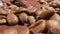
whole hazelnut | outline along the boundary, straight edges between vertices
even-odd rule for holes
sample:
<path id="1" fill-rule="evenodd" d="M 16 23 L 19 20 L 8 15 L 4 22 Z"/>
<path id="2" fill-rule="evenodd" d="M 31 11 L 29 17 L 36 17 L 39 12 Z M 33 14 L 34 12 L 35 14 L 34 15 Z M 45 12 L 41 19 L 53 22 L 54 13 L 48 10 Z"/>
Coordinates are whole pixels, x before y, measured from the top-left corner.
<path id="1" fill-rule="evenodd" d="M 7 19 L 8 23 L 12 25 L 13 24 L 17 24 L 18 22 L 18 17 L 14 14 L 12 13 L 10 13 L 7 15 Z"/>

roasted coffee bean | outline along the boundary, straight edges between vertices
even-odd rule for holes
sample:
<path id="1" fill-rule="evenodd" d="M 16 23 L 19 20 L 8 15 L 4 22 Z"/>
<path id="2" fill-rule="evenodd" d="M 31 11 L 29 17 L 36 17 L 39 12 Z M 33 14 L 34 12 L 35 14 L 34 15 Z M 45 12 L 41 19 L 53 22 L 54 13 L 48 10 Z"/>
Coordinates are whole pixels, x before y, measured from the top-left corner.
<path id="1" fill-rule="evenodd" d="M 27 21 L 27 14 L 26 13 L 21 13 L 19 16 L 19 20 L 20 18 L 21 22 L 26 23 Z"/>
<path id="2" fill-rule="evenodd" d="M 3 15 L 0 15 L 0 19 L 4 19 L 8 17 L 5 16 Z"/>
<path id="3" fill-rule="evenodd" d="M 27 11 L 27 9 L 23 7 L 20 7 L 20 11 L 19 9 L 20 13 L 22 11 Z"/>
<path id="4" fill-rule="evenodd" d="M 35 33 L 39 33 L 43 32 L 46 26 L 46 24 L 45 20 L 38 20 L 37 22 L 33 24 L 29 27 L 31 31 Z"/>
<path id="5" fill-rule="evenodd" d="M 7 22 L 6 19 L 0 19 L 0 24 L 5 24 Z"/>
<path id="6" fill-rule="evenodd" d="M 47 26 L 48 30 L 52 32 L 54 34 L 60 34 L 60 23 L 58 21 L 54 20 L 48 20 L 47 22 Z M 58 31 L 58 32 L 57 33 L 57 31 Z"/>
<path id="7" fill-rule="evenodd" d="M 10 13 L 10 12 L 11 11 L 7 10 L 0 9 L 0 14 L 2 14 L 6 15 Z"/>
<path id="8" fill-rule="evenodd" d="M 53 20 L 60 21 L 60 15 L 59 15 L 55 13 L 50 19 L 51 20 Z"/>
<path id="9" fill-rule="evenodd" d="M 9 13 L 7 16 L 7 20 L 9 24 L 17 24 L 18 23 L 18 19 L 16 15 L 12 13 Z"/>
<path id="10" fill-rule="evenodd" d="M 39 0 L 40 3 L 44 3 L 46 1 L 44 0 Z"/>
<path id="11" fill-rule="evenodd" d="M 36 9 L 38 8 L 36 8 L 32 6 L 28 7 L 27 6 L 27 10 L 29 13 L 33 13 L 38 10 Z"/>
<path id="12" fill-rule="evenodd" d="M 55 1 L 51 1 L 50 4 L 49 2 L 50 6 L 54 7 L 58 7 L 59 9 L 60 5 L 60 1 L 58 0 L 53 0 Z"/>
<path id="13" fill-rule="evenodd" d="M 28 16 L 28 18 L 27 18 L 30 24 L 36 23 L 34 22 L 36 21 L 34 17 L 34 16 Z"/>
<path id="14" fill-rule="evenodd" d="M 41 9 L 41 5 L 35 0 L 31 1 L 33 0 L 16 0 L 22 5 L 28 7 L 32 6 L 36 8 L 38 9 L 36 10 L 40 10 Z"/>
<path id="15" fill-rule="evenodd" d="M 18 11 L 19 9 L 20 8 L 15 5 L 12 5 L 8 7 L 10 8 L 10 9 L 14 11 Z"/>

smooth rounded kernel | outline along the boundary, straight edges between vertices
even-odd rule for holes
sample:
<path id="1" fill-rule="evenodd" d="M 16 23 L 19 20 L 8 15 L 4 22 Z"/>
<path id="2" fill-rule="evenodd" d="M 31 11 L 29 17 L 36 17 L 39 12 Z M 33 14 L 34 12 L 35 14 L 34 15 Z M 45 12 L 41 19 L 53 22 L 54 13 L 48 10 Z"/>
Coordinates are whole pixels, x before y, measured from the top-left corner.
<path id="1" fill-rule="evenodd" d="M 27 10 L 29 13 L 33 13 L 38 9 L 32 6 L 29 6 L 27 9 Z"/>
<path id="2" fill-rule="evenodd" d="M 47 27 L 49 30 L 50 31 L 54 34 L 60 34 L 60 23 L 58 21 L 54 20 L 48 20 L 47 23 Z M 57 33 L 57 31 L 58 31 L 58 32 Z"/>
<path id="3" fill-rule="evenodd" d="M 37 22 L 33 24 L 29 27 L 32 32 L 35 33 L 39 33 L 43 32 L 46 26 L 46 24 L 45 20 L 38 20 Z"/>
<path id="4" fill-rule="evenodd" d="M 27 18 L 30 24 L 35 23 L 36 20 L 35 19 L 33 16 L 28 16 L 28 18 Z"/>
<path id="5" fill-rule="evenodd" d="M 55 20 L 48 20 L 47 23 L 48 28 L 50 28 L 54 27 L 55 28 L 59 26 L 59 22 Z"/>
<path id="6" fill-rule="evenodd" d="M 0 19 L 0 24 L 2 24 L 6 23 L 6 19 Z"/>
<path id="7" fill-rule="evenodd" d="M 55 20 L 60 21 L 60 15 L 56 14 L 55 14 L 49 19 L 51 20 Z"/>
<path id="8" fill-rule="evenodd" d="M 5 29 L 4 31 L 3 29 L 3 34 L 18 34 L 18 31 L 15 29 Z"/>
<path id="9" fill-rule="evenodd" d="M 17 24 L 18 23 L 18 19 L 17 16 L 12 13 L 11 13 L 7 15 L 7 19 L 8 23 L 12 25 L 13 24 Z"/>
<path id="10" fill-rule="evenodd" d="M 21 13 L 19 16 L 19 19 L 22 20 L 20 21 L 24 23 L 27 22 L 27 14 L 25 13 Z"/>

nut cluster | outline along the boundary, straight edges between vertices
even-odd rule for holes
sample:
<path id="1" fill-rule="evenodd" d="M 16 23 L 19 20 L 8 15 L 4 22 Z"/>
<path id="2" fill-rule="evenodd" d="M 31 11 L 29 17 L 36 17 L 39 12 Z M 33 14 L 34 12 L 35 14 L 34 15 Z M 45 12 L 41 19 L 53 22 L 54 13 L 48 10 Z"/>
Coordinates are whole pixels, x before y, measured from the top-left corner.
<path id="1" fill-rule="evenodd" d="M 3 6 L 0 6 L 0 25 L 1 31 L 0 29 L 0 34 L 60 34 L 60 1 L 58 0 L 32 0 L 34 1 L 30 0 L 15 0 L 17 1 L 13 0 L 12 1 L 12 2 L 11 4 L 11 0 L 3 0 Z"/>

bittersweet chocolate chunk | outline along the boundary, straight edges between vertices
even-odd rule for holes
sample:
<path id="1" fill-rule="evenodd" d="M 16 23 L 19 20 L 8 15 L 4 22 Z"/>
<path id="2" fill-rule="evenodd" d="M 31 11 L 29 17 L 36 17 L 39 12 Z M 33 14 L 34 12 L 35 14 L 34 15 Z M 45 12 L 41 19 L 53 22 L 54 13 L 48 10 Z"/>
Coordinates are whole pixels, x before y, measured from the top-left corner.
<path id="1" fill-rule="evenodd" d="M 39 11 L 41 9 L 41 5 L 36 1 L 38 0 L 17 0 L 20 4 L 25 6 L 28 7 L 32 6 L 38 9 Z"/>

